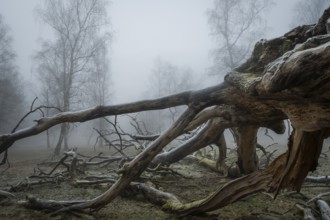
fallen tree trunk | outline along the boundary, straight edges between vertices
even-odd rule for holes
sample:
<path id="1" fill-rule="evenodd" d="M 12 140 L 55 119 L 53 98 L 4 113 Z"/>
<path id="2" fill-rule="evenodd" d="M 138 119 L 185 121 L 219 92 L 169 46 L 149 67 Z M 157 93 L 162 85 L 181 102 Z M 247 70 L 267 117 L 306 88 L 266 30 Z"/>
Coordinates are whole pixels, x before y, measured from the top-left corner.
<path id="1" fill-rule="evenodd" d="M 203 145 L 208 141 L 208 137 L 214 141 L 218 138 L 225 127 L 237 127 L 241 129 L 242 140 L 248 140 L 248 150 L 241 141 L 241 150 L 245 156 L 241 161 L 242 170 L 250 174 L 227 184 L 206 199 L 188 204 L 170 201 L 165 207 L 181 214 L 185 214 L 212 211 L 253 193 L 262 191 L 278 193 L 282 189 L 299 190 L 308 172 L 315 169 L 321 151 L 323 139 L 330 135 L 330 35 L 326 34 L 325 22 L 330 18 L 330 9 L 327 9 L 317 25 L 300 27 L 290 32 L 283 37 L 257 43 L 250 59 L 240 67 L 226 75 L 224 82 L 216 86 L 201 90 L 180 93 L 162 98 L 112 106 L 101 106 L 77 112 L 64 112 L 51 117 L 40 118 L 34 126 L 17 131 L 11 134 L 0 135 L 0 153 L 4 152 L 17 140 L 40 133 L 57 124 L 68 122 L 82 122 L 100 117 L 143 111 L 167 108 L 186 104 L 188 108 L 176 122 L 130 162 L 124 165 L 121 171 L 121 177 L 103 194 L 91 200 L 80 203 L 74 203 L 64 208 L 56 207 L 62 211 L 68 211 L 87 208 L 98 209 L 110 202 L 118 195 L 136 178 L 145 170 L 166 145 L 183 133 L 190 130 L 215 117 L 222 118 L 218 133 L 213 131 L 216 138 L 205 133 Z M 288 152 L 275 159 L 266 169 L 256 171 L 253 145 L 254 145 L 256 127 L 267 126 L 280 130 L 284 127 L 278 126 L 283 119 L 289 119 L 295 129 L 290 139 Z M 211 105 L 215 108 L 203 110 Z M 174 154 L 173 161 L 178 159 Z M 248 137 L 247 133 L 251 133 L 252 137 Z"/>

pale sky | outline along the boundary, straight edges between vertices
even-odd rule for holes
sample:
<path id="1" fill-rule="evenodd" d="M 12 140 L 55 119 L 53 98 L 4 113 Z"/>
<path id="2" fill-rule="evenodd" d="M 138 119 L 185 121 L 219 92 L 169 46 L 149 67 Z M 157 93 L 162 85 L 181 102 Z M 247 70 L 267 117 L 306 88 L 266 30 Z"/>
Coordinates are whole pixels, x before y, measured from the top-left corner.
<path id="1" fill-rule="evenodd" d="M 111 61 L 112 81 L 114 82 L 115 98 L 112 103 L 119 103 L 137 100 L 141 98 L 148 80 L 155 59 L 159 57 L 178 66 L 191 68 L 201 84 L 215 83 L 206 76 L 207 70 L 212 64 L 212 58 L 209 51 L 216 46 L 210 34 L 206 11 L 213 5 L 213 0 L 112 0 L 108 7 L 108 13 L 111 24 L 108 29 L 113 31 L 114 37 L 111 46 L 111 52 L 110 57 Z M 17 62 L 20 71 L 28 82 L 31 99 L 37 95 L 37 83 L 32 64 L 32 57 L 40 46 L 40 39 L 46 39 L 50 37 L 49 29 L 39 21 L 34 12 L 35 7 L 41 0 L 0 0 L 0 12 L 4 17 L 4 21 L 11 29 L 10 34 L 13 38 L 13 47 L 17 54 Z M 266 35 L 268 39 L 282 35 L 290 29 L 291 17 L 293 6 L 296 1 L 276 0 L 277 3 L 268 14 L 267 20 L 271 30 Z"/>

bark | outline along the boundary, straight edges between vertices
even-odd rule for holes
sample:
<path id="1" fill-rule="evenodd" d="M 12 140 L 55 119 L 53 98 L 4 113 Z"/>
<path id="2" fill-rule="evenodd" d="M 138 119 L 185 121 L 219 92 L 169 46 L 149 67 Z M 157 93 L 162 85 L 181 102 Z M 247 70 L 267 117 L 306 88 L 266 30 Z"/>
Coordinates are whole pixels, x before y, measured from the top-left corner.
<path id="1" fill-rule="evenodd" d="M 172 150 L 171 151 L 162 153 L 156 156 L 152 163 L 157 165 L 158 164 L 168 165 L 177 162 L 185 157 L 190 154 L 213 143 L 214 143 L 218 136 L 222 134 L 224 130 L 222 123 L 218 120 L 213 120 L 209 122 L 208 122 L 206 126 L 196 135 L 180 146 L 179 146 Z"/>
<path id="2" fill-rule="evenodd" d="M 227 146 L 223 136 L 223 132 L 226 128 L 235 127 L 241 124 L 249 123 L 270 128 L 277 133 L 284 133 L 285 129 L 284 123 L 282 121 L 282 115 L 278 115 L 276 119 L 265 119 L 265 116 L 260 117 L 255 113 L 242 113 L 245 117 L 238 117 L 236 116 L 240 110 L 233 108 L 227 108 L 223 106 L 217 107 L 205 110 L 195 117 L 195 118 L 188 126 L 185 130 L 187 132 L 197 127 L 206 122 L 205 127 L 188 141 L 174 149 L 168 152 L 165 152 L 156 156 L 156 158 L 151 162 L 154 164 L 159 164 L 159 163 L 168 165 L 176 162 L 182 159 L 188 155 L 211 144 L 216 144 L 219 148 L 219 160 L 218 164 L 222 169 L 225 168 L 224 160 L 226 157 L 226 152 Z M 247 155 L 245 160 L 249 160 L 249 156 Z M 253 160 L 257 160 L 256 156 L 255 154 Z M 243 146 L 246 141 L 242 140 Z M 257 167 L 257 163 L 255 166 L 254 171 Z M 249 138 L 248 134 L 246 138 Z M 273 121 L 278 120 L 280 121 Z"/>
<path id="3" fill-rule="evenodd" d="M 37 120 L 35 125 L 24 129 L 19 130 L 10 134 L 6 134 L 0 135 L 0 153 L 2 153 L 18 140 L 31 136 L 36 135 L 56 125 L 67 122 L 71 123 L 76 122 L 83 122 L 102 117 L 116 115 L 124 114 L 143 111 L 163 109 L 181 105 L 198 105 L 204 108 L 221 102 L 221 100 L 226 98 L 226 94 L 228 89 L 230 90 L 227 83 L 221 83 L 221 84 L 208 88 L 195 91 L 189 91 L 152 100 L 146 100 L 125 104 L 109 106 L 99 106 L 75 112 L 63 112 L 50 117 L 41 118 Z"/>
<path id="4" fill-rule="evenodd" d="M 129 186 L 125 188 L 130 190 L 126 193 L 132 194 L 132 190 L 142 193 L 145 198 L 151 203 L 156 205 L 161 206 L 165 204 L 170 201 L 175 201 L 173 202 L 179 201 L 174 195 L 157 189 L 144 183 L 136 182 L 131 182 Z M 86 202 L 86 200 L 74 201 L 59 201 L 40 199 L 31 196 L 27 198 L 28 199 L 20 204 L 28 208 L 39 209 L 57 210 L 61 207 L 66 207 L 77 204 L 81 204 Z M 88 185 L 106 183 L 113 183 L 117 181 L 115 179 L 107 178 L 103 178 L 96 180 L 75 180 L 75 184 L 84 186 Z M 11 194 L 5 196 L 11 196 Z"/>
<path id="5" fill-rule="evenodd" d="M 227 156 L 227 146 L 224 134 L 223 132 L 217 139 L 215 143 L 217 145 L 219 152 L 219 153 L 216 165 L 217 165 L 218 170 L 224 174 L 228 173 L 227 172 L 227 165 L 225 164 L 225 160 Z"/>
<path id="6" fill-rule="evenodd" d="M 103 119 L 101 118 L 99 119 L 98 120 L 99 129 L 101 132 L 105 130 L 105 124 Z M 98 141 L 99 148 L 103 148 L 104 146 L 104 142 L 102 138 L 99 138 Z"/>
<path id="7" fill-rule="evenodd" d="M 50 141 L 50 137 L 49 130 L 46 130 L 46 137 L 47 149 L 50 149 L 51 147 Z"/>
<path id="8" fill-rule="evenodd" d="M 112 185 L 108 190 L 101 195 L 95 198 L 84 203 L 80 203 L 75 205 L 72 205 L 66 208 L 61 209 L 60 211 L 69 211 L 77 209 L 91 208 L 96 209 L 102 207 L 113 200 L 117 196 L 129 185 L 131 181 L 140 175 L 148 166 L 151 160 L 170 142 L 180 134 L 183 130 L 196 115 L 200 110 L 201 106 L 190 106 L 176 122 L 164 133 L 160 136 L 153 142 L 141 153 L 129 163 L 124 165 L 120 171 L 119 171 L 122 175 L 117 182 Z"/>
<path id="9" fill-rule="evenodd" d="M 66 123 L 64 123 L 61 125 L 59 138 L 54 151 L 54 155 L 60 155 L 61 149 L 63 142 L 64 140 L 64 148 L 68 148 L 67 143 L 67 127 Z"/>
<path id="10" fill-rule="evenodd" d="M 257 170 L 258 168 L 258 158 L 256 154 L 256 150 L 257 138 L 258 127 L 254 126 L 240 126 L 242 127 L 238 127 L 237 131 L 238 135 L 238 144 L 237 142 L 238 147 L 237 151 L 238 159 L 237 163 L 241 174 L 248 174 L 253 172 Z"/>

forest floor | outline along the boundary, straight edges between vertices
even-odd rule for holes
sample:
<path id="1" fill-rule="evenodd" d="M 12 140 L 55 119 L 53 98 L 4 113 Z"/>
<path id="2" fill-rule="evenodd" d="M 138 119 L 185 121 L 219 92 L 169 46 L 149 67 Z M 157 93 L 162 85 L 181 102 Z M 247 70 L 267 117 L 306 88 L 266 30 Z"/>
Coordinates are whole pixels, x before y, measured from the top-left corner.
<path id="1" fill-rule="evenodd" d="M 263 193 L 252 195 L 235 203 L 203 216 L 190 216 L 182 218 L 187 220 L 210 219 L 302 219 L 302 212 L 296 206 L 296 204 L 303 204 L 309 199 L 314 197 L 323 192 L 330 191 L 330 187 L 323 184 L 304 184 L 300 193 L 295 193 L 283 192 L 274 200 L 271 195 Z M 44 212 L 25 208 L 20 205 L 18 201 L 24 200 L 27 195 L 32 195 L 38 198 L 57 200 L 70 200 L 89 199 L 99 195 L 107 189 L 110 185 L 106 184 L 85 186 L 77 186 L 69 181 L 65 181 L 57 183 L 52 183 L 26 187 L 18 192 L 14 192 L 16 199 L 12 200 L 0 197 L 0 219 L 81 219 L 75 216 L 67 214 L 62 214 L 54 216 Z M 188 202 L 204 198 L 230 180 L 204 167 L 197 163 L 187 160 L 183 160 L 179 163 L 173 164 L 171 168 L 185 177 L 182 177 L 168 173 L 157 174 L 145 172 L 143 175 L 143 181 L 151 182 L 153 186 L 161 190 L 174 194 L 183 202 Z M 174 214 L 164 211 L 159 207 L 150 203 L 141 195 L 127 193 L 118 197 L 104 208 L 92 215 L 83 215 L 82 219 L 139 219 L 144 220 L 165 219 L 169 220 L 180 219 Z M 17 183 L 27 181 L 26 177 L 32 175 L 38 163 L 40 163 L 51 160 L 51 152 L 44 149 L 24 149 L 20 148 L 9 151 L 10 168 L 4 172 L 0 170 L 1 174 L 0 179 L 0 189 L 16 185 Z M 330 170 L 329 153 L 325 153 L 320 157 L 318 170 L 310 174 L 315 176 L 322 175 L 328 175 Z M 85 171 L 85 175 L 112 175 L 117 164 L 116 162 L 112 167 L 103 168 L 97 167 L 90 168 Z M 101 150 L 87 149 L 79 149 L 78 152 L 87 155 L 97 155 Z M 39 167 L 44 170 L 51 170 L 54 165 Z M 112 153 L 106 148 L 102 149 L 105 155 Z"/>

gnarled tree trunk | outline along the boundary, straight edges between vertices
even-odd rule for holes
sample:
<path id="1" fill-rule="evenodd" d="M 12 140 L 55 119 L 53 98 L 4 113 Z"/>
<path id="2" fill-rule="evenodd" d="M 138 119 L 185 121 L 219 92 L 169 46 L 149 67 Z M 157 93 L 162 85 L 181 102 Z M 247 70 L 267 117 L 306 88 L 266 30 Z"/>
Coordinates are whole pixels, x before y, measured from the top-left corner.
<path id="1" fill-rule="evenodd" d="M 55 125 L 68 122 L 82 122 L 106 116 L 142 111 L 168 108 L 186 104 L 188 108 L 172 126 L 155 140 L 140 154 L 133 160 L 123 166 L 120 178 L 103 194 L 91 200 L 77 203 L 65 203 L 60 211 L 89 208 L 98 209 L 110 202 L 117 196 L 152 163 L 163 163 L 177 161 L 187 153 L 209 143 L 217 143 L 224 129 L 238 127 L 239 135 L 239 163 L 242 171 L 249 174 L 226 184 L 206 199 L 188 204 L 182 204 L 178 201 L 169 199 L 165 206 L 171 210 L 183 214 L 211 211 L 224 206 L 250 194 L 262 191 L 278 193 L 281 189 L 300 190 L 303 181 L 308 172 L 315 169 L 322 147 L 323 139 L 330 136 L 330 35 L 326 35 L 325 23 L 330 17 L 330 9 L 326 9 L 318 24 L 299 27 L 284 35 L 283 37 L 257 43 L 250 59 L 246 63 L 226 75 L 224 83 L 201 90 L 185 92 L 157 99 L 112 106 L 99 106 L 77 112 L 64 112 L 51 117 L 42 118 L 38 120 L 36 125 L 10 134 L 0 135 L 0 153 L 4 152 L 17 140 L 40 133 Z M 295 129 L 290 138 L 288 151 L 276 159 L 264 170 L 257 170 L 255 154 L 255 140 L 257 127 L 268 127 L 279 132 L 283 132 L 283 119 L 289 119 Z M 210 120 L 209 124 L 198 134 L 201 139 L 197 138 L 188 144 L 165 154 L 159 154 L 164 147 L 181 134 L 197 127 Z M 200 141 L 200 145 L 195 143 Z"/>

